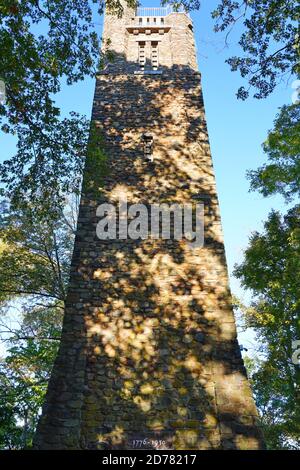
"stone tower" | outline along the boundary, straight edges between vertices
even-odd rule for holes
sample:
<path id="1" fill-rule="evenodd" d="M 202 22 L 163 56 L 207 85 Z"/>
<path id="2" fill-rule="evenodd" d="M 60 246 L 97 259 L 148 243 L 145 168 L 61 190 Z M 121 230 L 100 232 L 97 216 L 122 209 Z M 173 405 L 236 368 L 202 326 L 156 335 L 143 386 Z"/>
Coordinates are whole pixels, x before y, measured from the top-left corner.
<path id="1" fill-rule="evenodd" d="M 90 148 L 88 153 L 60 348 L 54 367 L 35 440 L 35 449 L 128 449 L 132 448 L 187 449 L 262 449 L 263 441 L 257 423 L 257 414 L 238 345 L 230 294 L 218 203 L 206 124 L 200 77 L 197 67 L 192 22 L 186 12 L 174 12 L 167 8 L 140 8 L 136 11 L 124 5 L 123 17 L 119 18 L 107 12 L 104 21 L 103 48 L 107 58 L 105 66 L 97 78 L 92 117 Z M 191 247 L 186 237 L 181 239 L 159 237 L 99 239 L 95 231 L 99 220 L 98 206 L 103 203 L 117 204 L 118 200 L 127 198 L 128 205 L 135 203 L 148 207 L 152 204 L 204 204 L 204 246 Z"/>

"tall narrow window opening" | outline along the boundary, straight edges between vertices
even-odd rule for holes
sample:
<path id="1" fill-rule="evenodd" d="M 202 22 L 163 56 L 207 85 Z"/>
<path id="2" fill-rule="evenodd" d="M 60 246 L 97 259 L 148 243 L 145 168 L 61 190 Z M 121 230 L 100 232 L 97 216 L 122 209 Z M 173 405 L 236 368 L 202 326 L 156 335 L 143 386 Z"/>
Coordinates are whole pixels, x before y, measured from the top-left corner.
<path id="1" fill-rule="evenodd" d="M 144 147 L 144 156 L 147 161 L 153 161 L 153 136 L 149 133 L 145 133 L 144 135 L 143 133 L 142 139 Z"/>
<path id="2" fill-rule="evenodd" d="M 145 42 L 139 42 L 139 65 L 141 70 L 144 70 L 145 66 Z"/>
<path id="3" fill-rule="evenodd" d="M 158 69 L 158 42 L 151 42 L 151 63 L 153 71 Z"/>

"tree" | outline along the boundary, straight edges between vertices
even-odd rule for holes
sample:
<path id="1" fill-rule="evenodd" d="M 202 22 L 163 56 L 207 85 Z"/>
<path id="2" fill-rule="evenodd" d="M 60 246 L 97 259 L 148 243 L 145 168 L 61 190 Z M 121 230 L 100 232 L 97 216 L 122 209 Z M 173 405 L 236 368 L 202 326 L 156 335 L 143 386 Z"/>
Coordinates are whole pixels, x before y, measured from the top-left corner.
<path id="1" fill-rule="evenodd" d="M 300 381 L 300 365 L 293 362 L 293 347 L 300 338 L 300 286 L 299 282 L 300 266 L 300 206 L 296 205 L 283 216 L 273 210 L 266 221 L 264 233 L 254 233 L 249 241 L 244 260 L 235 270 L 235 275 L 242 280 L 242 285 L 252 291 L 254 299 L 250 308 L 242 307 L 246 326 L 254 328 L 257 334 L 259 360 L 250 363 L 250 374 L 257 404 L 262 416 L 262 421 L 268 446 L 273 449 L 300 448 L 300 409 L 299 405 Z M 284 106 L 275 120 L 274 129 L 269 132 L 268 138 L 263 147 L 268 157 L 268 162 L 258 170 L 249 172 L 252 189 L 258 189 L 263 195 L 280 194 L 289 202 L 300 196 L 300 150 L 299 103 L 289 106 Z"/>
<path id="2" fill-rule="evenodd" d="M 251 88 L 255 89 L 254 98 L 264 98 L 273 92 L 278 83 L 293 76 L 300 76 L 300 43 L 298 26 L 300 18 L 300 6 L 298 0 L 222 0 L 212 15 L 216 20 L 215 32 L 227 31 L 226 39 L 237 23 L 242 19 L 244 28 L 239 40 L 239 44 L 244 54 L 240 57 L 236 56 L 227 59 L 232 71 L 239 71 L 242 77 L 248 80 L 247 89 L 243 86 L 239 88 L 237 96 L 242 99 L 247 99 Z"/>
<path id="3" fill-rule="evenodd" d="M 78 204 L 78 199 L 75 197 L 55 221 L 40 219 L 39 214 L 33 208 L 14 211 L 7 205 L 3 205 L 0 235 L 0 293 L 1 318 L 0 323 L 0 337 L 6 348 L 5 357 L 1 359 L 0 372 L 0 448 L 4 449 L 11 448 L 16 449 L 30 447 L 39 412 L 44 399 L 48 381 L 59 343 L 61 326 L 73 244 Z"/>
<path id="4" fill-rule="evenodd" d="M 56 220 L 41 218 L 39 213 L 33 206 L 13 211 L 10 206 L 4 206 L 0 231 L 1 248 L 0 265 L 0 290 L 1 294 L 0 301 L 11 300 L 20 298 L 28 299 L 31 305 L 42 302 L 53 305 L 64 302 L 69 273 L 70 262 L 73 246 L 73 238 L 75 230 L 75 215 L 78 203 L 76 198 L 76 204 L 65 209 Z"/>
<path id="5" fill-rule="evenodd" d="M 59 342 L 62 317 L 62 310 L 56 307 L 38 307 L 23 311 L 22 320 L 19 326 L 8 329 L 8 325 L 2 322 L 2 338 L 4 332 L 7 348 L 6 356 L 0 361 L 0 449 L 18 449 L 30 447 L 37 422 L 39 412 L 44 399 L 53 363 L 56 356 Z"/>
<path id="6" fill-rule="evenodd" d="M 212 12 L 212 16 L 215 21 L 215 32 L 226 32 L 225 45 L 228 46 L 228 39 L 237 24 L 243 22 L 243 28 L 238 42 L 243 53 L 241 56 L 233 56 L 226 61 L 230 66 L 232 71 L 239 71 L 242 77 L 247 79 L 249 85 L 240 87 L 237 93 L 238 98 L 245 99 L 249 96 L 250 89 L 254 88 L 254 98 L 264 98 L 274 91 L 276 85 L 283 80 L 288 80 L 292 75 L 300 77 L 300 43 L 298 26 L 300 18 L 300 6 L 298 0 L 220 0 L 216 9 Z M 181 6 L 187 11 L 200 9 L 201 0 L 164 0 L 163 4 L 170 4 L 177 8 Z"/>
<path id="7" fill-rule="evenodd" d="M 300 70 L 300 46 L 298 25 L 300 17 L 300 8 L 298 0 L 220 0 L 219 4 L 216 9 L 212 12 L 212 16 L 215 20 L 215 32 L 226 32 L 225 43 L 228 47 L 228 38 L 238 23 L 243 22 L 243 29 L 238 42 L 243 53 L 241 56 L 233 56 L 226 61 L 230 66 L 232 71 L 239 71 L 242 77 L 247 79 L 248 86 L 241 86 L 237 93 L 238 98 L 244 99 L 248 98 L 250 89 L 254 89 L 254 98 L 266 98 L 282 80 L 288 80 L 292 75 L 299 76 Z M 187 11 L 199 9 L 201 1 L 193 0 L 176 0 L 170 3 L 176 7 L 183 6 Z M 171 2 L 164 0 L 165 5 Z"/>
<path id="8" fill-rule="evenodd" d="M 266 221 L 264 233 L 254 233 L 250 239 L 244 260 L 235 270 L 235 275 L 240 278 L 244 287 L 250 289 L 253 294 L 253 301 L 250 307 L 242 307 L 246 327 L 253 327 L 257 335 L 258 359 L 254 361 L 247 359 L 246 364 L 251 378 L 257 405 L 261 414 L 267 444 L 270 449 L 300 448 L 299 407 L 299 390 L 300 384 L 299 365 L 294 364 L 292 360 L 294 342 L 300 339 L 299 322 L 300 299 L 299 292 L 300 247 L 299 242 L 300 218 L 299 206 L 295 206 L 284 217 L 274 210 Z M 254 0 L 239 1 L 223 0 L 212 15 L 217 20 L 215 31 L 227 31 L 226 40 L 239 19 L 243 21 L 244 29 L 239 42 L 244 54 L 240 57 L 232 57 L 227 60 L 233 71 L 240 71 L 242 77 L 248 79 L 248 88 L 242 87 L 237 92 L 238 98 L 245 99 L 249 96 L 250 89 L 254 88 L 254 98 L 266 98 L 282 80 L 287 80 L 292 76 L 299 77 L 299 57 L 300 51 L 298 26 L 300 13 L 300 5 L 297 1 L 267 0 L 260 1 Z M 265 196 L 273 194 L 282 194 L 288 203 L 299 196 L 300 168 L 299 156 L 300 152 L 299 113 L 300 108 L 299 103 L 282 107 L 263 147 L 269 161 L 260 168 L 248 173 L 252 190 L 258 190 Z"/>
<path id="9" fill-rule="evenodd" d="M 288 202 L 294 197 L 300 196 L 300 103 L 282 107 L 274 123 L 274 129 L 270 131 L 267 139 L 263 146 L 263 148 L 268 158 L 268 163 L 257 170 L 249 171 L 249 176 L 252 190 L 258 190 L 265 196 L 267 196 L 278 193 L 284 196 Z"/>
<path id="10" fill-rule="evenodd" d="M 103 9 L 103 1 L 97 0 L 75 2 L 68 1 L 11 0 L 0 3 L 0 40 L 1 44 L 0 75 L 5 84 L 7 101 L 0 105 L 0 117 L 1 131 L 17 136 L 17 152 L 14 157 L 6 160 L 0 167 L 3 197 L 0 236 L 0 300 L 2 310 L 7 309 L 8 314 L 1 319 L 1 338 L 8 347 L 0 369 L 0 419 L 1 423 L 0 448 L 22 448 L 30 446 L 39 410 L 43 400 L 50 372 L 56 353 L 59 337 L 71 256 L 76 219 L 76 208 L 66 213 L 66 198 L 73 199 L 78 196 L 81 184 L 82 171 L 87 150 L 89 123 L 87 119 L 73 112 L 63 120 L 55 103 L 55 96 L 60 90 L 62 78 L 70 85 L 89 76 L 94 77 L 101 59 L 99 52 L 99 42 L 93 22 L 93 4 L 97 4 L 100 14 Z M 122 4 L 117 0 L 107 1 L 118 15 L 122 10 Z"/>
<path id="11" fill-rule="evenodd" d="M 268 446 L 272 448 L 300 448 L 300 403 L 299 399 L 300 385 L 300 364 L 295 364 L 293 360 L 294 344 L 300 337 L 300 206 L 296 206 L 283 217 L 277 212 L 273 211 L 264 225 L 264 233 L 256 232 L 251 236 L 243 262 L 235 268 L 235 274 L 241 281 L 243 286 L 251 290 L 253 294 L 253 301 L 250 308 L 242 308 L 246 326 L 254 328 L 257 334 L 258 350 L 260 358 L 250 369 L 257 404 L 262 415 L 262 421 Z"/>
<path id="12" fill-rule="evenodd" d="M 60 119 L 60 111 L 55 105 L 53 97 L 60 89 L 62 77 L 71 84 L 95 72 L 95 64 L 98 59 L 98 41 L 92 23 L 92 10 L 88 1 L 74 3 L 69 1 L 8 0 L 1 3 L 0 10 L 0 40 L 1 44 L 0 77 L 5 82 L 7 102 L 0 106 L 0 125 L 2 122 L 2 131 L 16 135 L 18 142 L 18 151 L 15 157 L 6 161 L 0 168 L 0 176 L 4 184 L 2 192 L 17 208 L 20 201 L 24 204 L 27 199 L 34 199 L 40 202 L 44 201 L 48 211 L 58 205 L 62 207 L 65 190 L 78 190 L 87 134 L 86 123 L 84 119 L 73 113 L 70 118 Z"/>
<path id="13" fill-rule="evenodd" d="M 95 77 L 101 58 L 100 53 L 99 38 L 93 20 L 93 13 L 102 14 L 104 4 L 103 0 L 84 0 L 77 2 L 66 0 L 6 0 L 1 2 L 0 11 L 0 41 L 1 45 L 0 68 L 0 78 L 5 83 L 7 100 L 5 104 L 0 105 L 0 125 L 3 132 L 14 134 L 18 140 L 18 149 L 17 154 L 0 165 L 0 177 L 4 184 L 2 192 L 15 208 L 33 201 L 49 216 L 50 212 L 56 213 L 57 208 L 62 209 L 65 195 L 71 192 L 79 192 L 89 129 L 89 123 L 85 118 L 74 113 L 61 120 L 59 108 L 55 105 L 55 96 L 60 90 L 63 79 L 70 85 L 89 76 Z M 108 0 L 107 5 L 114 10 L 116 14 L 121 14 L 123 8 L 120 0 Z M 134 0 L 128 0 L 128 4 L 135 5 Z"/>

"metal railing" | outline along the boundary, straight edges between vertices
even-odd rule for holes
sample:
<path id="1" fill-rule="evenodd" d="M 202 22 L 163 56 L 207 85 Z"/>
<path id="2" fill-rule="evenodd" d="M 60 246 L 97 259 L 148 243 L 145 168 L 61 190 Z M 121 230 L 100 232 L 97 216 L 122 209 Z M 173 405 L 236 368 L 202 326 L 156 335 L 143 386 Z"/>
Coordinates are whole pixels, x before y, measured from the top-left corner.
<path id="1" fill-rule="evenodd" d="M 184 7 L 180 7 L 176 12 L 172 6 L 168 6 L 166 7 L 138 7 L 136 10 L 135 16 L 140 17 L 157 17 L 166 16 L 170 14 L 171 13 L 185 13 Z"/>

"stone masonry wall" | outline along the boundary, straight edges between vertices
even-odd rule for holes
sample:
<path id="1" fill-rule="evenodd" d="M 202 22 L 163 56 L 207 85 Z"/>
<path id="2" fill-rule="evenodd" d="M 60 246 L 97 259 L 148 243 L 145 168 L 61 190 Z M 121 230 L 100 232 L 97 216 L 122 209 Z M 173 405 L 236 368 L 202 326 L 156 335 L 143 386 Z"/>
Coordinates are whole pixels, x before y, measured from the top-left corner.
<path id="1" fill-rule="evenodd" d="M 86 190 L 82 196 L 61 345 L 51 378 L 45 404 L 35 440 L 35 447 L 39 449 L 147 448 L 174 449 L 259 449 L 264 446 L 257 422 L 257 414 L 236 337 L 236 328 L 231 303 L 215 180 L 210 153 L 199 72 L 177 70 L 153 76 L 103 72 L 97 79 L 92 119 L 102 136 L 108 168 L 101 180 L 89 172 L 85 174 L 85 189 L 91 179 L 98 192 Z M 96 235 L 96 207 L 103 202 L 117 202 L 122 194 L 130 203 L 165 203 L 205 202 L 205 246 L 191 249 L 186 240 L 145 239 L 141 240 L 99 240 Z M 145 160 L 142 137 L 146 133 L 153 135 L 153 163 Z M 90 169 L 94 162 L 86 161 Z"/>
<path id="2" fill-rule="evenodd" d="M 161 69 L 168 68 L 186 68 L 196 70 L 197 65 L 195 45 L 192 22 L 188 15 L 184 13 L 172 13 L 164 17 L 157 17 L 155 26 L 152 18 L 149 18 L 150 22 L 148 26 L 145 22 L 146 17 L 135 17 L 133 9 L 125 8 L 124 15 L 120 18 L 116 18 L 114 15 L 106 14 L 104 23 L 103 40 L 103 44 L 102 48 L 103 52 L 113 52 L 114 60 L 107 64 L 109 71 L 133 73 L 137 70 L 138 58 L 138 46 L 139 42 L 145 42 L 146 56 L 146 69 L 151 67 L 150 54 L 150 46 L 151 42 L 158 42 L 159 56 L 159 64 Z M 139 25 L 139 19 L 143 19 L 143 26 Z M 164 23 L 159 23 L 162 18 Z"/>

